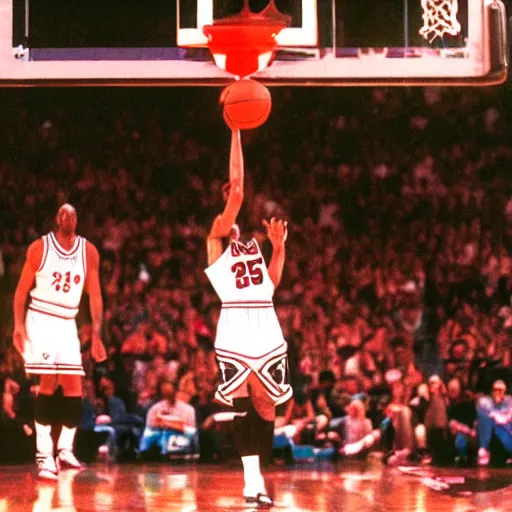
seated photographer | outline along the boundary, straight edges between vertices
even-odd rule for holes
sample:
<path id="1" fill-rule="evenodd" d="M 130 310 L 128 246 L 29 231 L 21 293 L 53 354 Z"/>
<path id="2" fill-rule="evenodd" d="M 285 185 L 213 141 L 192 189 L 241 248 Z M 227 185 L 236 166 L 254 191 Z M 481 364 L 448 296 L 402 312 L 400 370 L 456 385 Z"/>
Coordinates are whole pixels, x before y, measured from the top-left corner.
<path id="1" fill-rule="evenodd" d="M 146 425 L 138 449 L 145 458 L 175 457 L 182 458 L 199 458 L 195 410 L 192 406 L 176 398 L 176 386 L 173 380 L 165 378 L 159 382 L 158 393 L 161 399 L 149 408 L 146 419 Z"/>
<path id="2" fill-rule="evenodd" d="M 478 426 L 478 438 L 480 447 L 478 451 L 478 465 L 485 466 L 489 464 L 491 457 L 490 448 L 493 437 L 498 439 L 502 447 L 507 452 L 507 458 L 512 455 L 512 397 L 506 394 L 506 383 L 502 380 L 495 380 L 492 386 L 492 395 L 482 397 L 478 402 L 477 408 Z"/>

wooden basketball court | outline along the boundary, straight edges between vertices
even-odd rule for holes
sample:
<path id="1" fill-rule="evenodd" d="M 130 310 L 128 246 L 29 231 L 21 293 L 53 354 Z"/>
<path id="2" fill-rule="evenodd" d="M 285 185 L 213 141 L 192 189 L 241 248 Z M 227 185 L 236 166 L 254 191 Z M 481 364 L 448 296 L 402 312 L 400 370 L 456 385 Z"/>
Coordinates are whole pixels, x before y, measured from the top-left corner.
<path id="1" fill-rule="evenodd" d="M 244 505 L 241 499 L 242 481 L 242 469 L 235 465 L 168 464 L 152 465 L 133 464 L 127 465 L 110 465 L 95 464 L 82 471 L 65 470 L 60 473 L 58 483 L 37 482 L 32 466 L 3 466 L 0 470 L 0 511 L 18 512 L 77 511 L 137 511 L 224 512 L 253 509 Z M 512 472 L 507 469 L 481 469 L 477 468 L 428 470 L 431 474 L 411 475 L 379 465 L 369 466 L 363 463 L 329 463 L 315 466 L 296 466 L 289 468 L 274 468 L 267 472 L 268 491 L 274 498 L 276 503 L 272 510 L 298 512 L 372 511 L 457 512 L 484 511 L 493 512 L 512 511 Z"/>

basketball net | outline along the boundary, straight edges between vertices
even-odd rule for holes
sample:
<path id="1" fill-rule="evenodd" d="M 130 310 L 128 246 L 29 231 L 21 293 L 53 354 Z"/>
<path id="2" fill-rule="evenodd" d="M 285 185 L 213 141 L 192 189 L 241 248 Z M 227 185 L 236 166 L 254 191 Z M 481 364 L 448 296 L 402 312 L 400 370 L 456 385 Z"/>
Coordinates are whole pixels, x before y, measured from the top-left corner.
<path id="1" fill-rule="evenodd" d="M 458 9 L 458 0 L 421 0 L 421 4 L 423 9 L 423 26 L 418 32 L 431 44 L 437 37 L 442 38 L 446 32 L 451 35 L 455 35 L 459 34 L 461 30 L 461 26 L 457 19 Z"/>

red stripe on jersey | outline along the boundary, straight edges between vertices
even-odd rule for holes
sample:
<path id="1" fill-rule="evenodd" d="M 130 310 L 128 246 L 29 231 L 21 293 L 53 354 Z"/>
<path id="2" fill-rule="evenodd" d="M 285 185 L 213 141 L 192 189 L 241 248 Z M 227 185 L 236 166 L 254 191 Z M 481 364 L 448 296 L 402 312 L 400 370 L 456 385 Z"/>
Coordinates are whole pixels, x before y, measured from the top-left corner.
<path id="1" fill-rule="evenodd" d="M 29 310 L 40 313 L 46 315 L 62 319 L 71 320 L 72 320 L 76 317 L 75 316 L 71 317 L 67 317 L 63 316 L 57 314 L 42 310 L 36 308 L 31 305 L 28 308 Z"/>
<path id="2" fill-rule="evenodd" d="M 75 306 L 68 306 L 52 302 L 43 300 L 36 297 L 32 297 L 32 301 L 38 301 L 47 304 L 60 307 L 66 309 L 72 309 L 70 310 L 78 309 L 79 305 Z M 36 304 L 32 304 L 32 305 L 37 306 Z"/>
<path id="3" fill-rule="evenodd" d="M 250 304 L 260 304 L 273 305 L 273 301 L 263 300 L 247 300 L 245 301 L 242 300 L 238 301 L 229 301 L 223 302 L 223 306 L 225 304 L 243 304 L 241 303 Z"/>
<path id="4" fill-rule="evenodd" d="M 273 308 L 273 306 L 253 305 L 235 305 L 229 306 L 231 305 L 225 306 L 223 304 L 222 309 L 258 309 Z"/>

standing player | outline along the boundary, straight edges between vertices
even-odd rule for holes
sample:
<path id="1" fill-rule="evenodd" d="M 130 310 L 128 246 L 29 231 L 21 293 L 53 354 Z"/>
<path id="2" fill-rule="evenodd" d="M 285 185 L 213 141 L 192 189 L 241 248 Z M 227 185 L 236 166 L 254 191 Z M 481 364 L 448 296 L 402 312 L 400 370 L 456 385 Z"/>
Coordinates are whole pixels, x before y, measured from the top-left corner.
<path id="1" fill-rule="evenodd" d="M 24 359 L 26 373 L 41 375 L 40 392 L 36 400 L 35 420 L 38 476 L 45 479 L 57 480 L 58 466 L 80 468 L 81 464 L 73 454 L 73 443 L 81 412 L 82 383 L 81 378 L 84 374 L 77 328 L 75 321 L 84 287 L 89 294 L 93 331 L 91 354 L 97 363 L 106 360 L 106 352 L 100 336 L 103 316 L 103 307 L 99 277 L 99 253 L 92 244 L 76 234 L 77 216 L 74 206 L 65 203 L 58 211 L 56 218 L 57 229 L 32 243 L 28 248 L 25 262 L 14 297 L 14 325 L 13 343 Z M 63 426 L 57 445 L 57 464 L 54 458 L 54 449 L 51 433 L 51 424 L 59 424 Z M 27 312 L 25 307 L 29 293 L 30 301 Z"/>
<path id="2" fill-rule="evenodd" d="M 266 490 L 260 466 L 260 458 L 267 458 L 272 449 L 275 413 L 275 406 L 288 400 L 292 393 L 287 374 L 287 344 L 283 336 L 272 301 L 273 294 L 281 279 L 285 258 L 286 222 L 273 220 L 263 222 L 273 247 L 273 253 L 268 270 L 257 242 L 254 238 L 245 245 L 239 239 L 238 227 L 234 225 L 243 200 L 243 160 L 239 131 L 232 133 L 230 161 L 230 185 L 225 210 L 215 220 L 207 240 L 208 262 L 207 275 L 223 304 L 217 328 L 215 349 L 223 380 L 216 391 L 216 399 L 220 402 L 234 407 L 236 414 L 234 420 L 234 438 L 243 463 L 245 485 L 244 496 L 246 502 L 264 506 L 273 504 Z M 223 251 L 222 238 L 230 237 L 228 247 Z"/>

